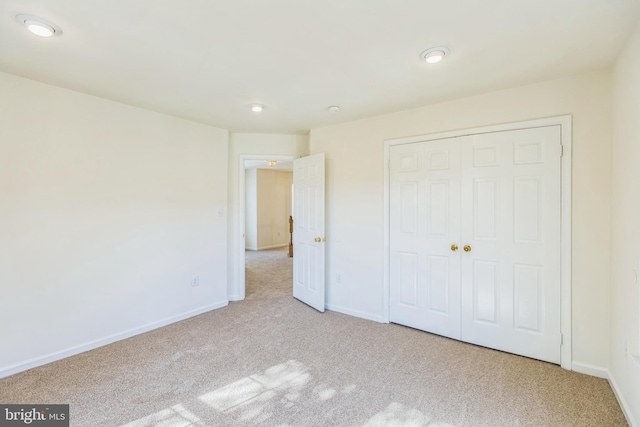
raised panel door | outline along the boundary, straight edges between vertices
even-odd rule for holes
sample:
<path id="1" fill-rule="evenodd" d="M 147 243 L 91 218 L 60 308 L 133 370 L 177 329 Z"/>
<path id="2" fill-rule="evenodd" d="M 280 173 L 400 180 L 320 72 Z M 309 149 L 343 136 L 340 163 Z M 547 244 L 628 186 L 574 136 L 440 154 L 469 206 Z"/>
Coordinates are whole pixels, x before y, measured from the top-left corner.
<path id="1" fill-rule="evenodd" d="M 554 363 L 560 363 L 560 126 L 538 128 L 474 135 L 461 139 L 461 191 L 462 209 L 465 214 L 462 218 L 461 245 L 469 245 L 470 252 L 461 251 L 461 335 L 463 340 L 485 346 Z"/>
<path id="2" fill-rule="evenodd" d="M 459 269 L 460 260 L 457 252 L 451 251 L 451 245 L 459 241 L 459 218 L 460 212 L 459 191 L 459 139 L 447 139 L 439 141 L 395 146 L 390 148 L 390 277 L 390 321 L 453 338 L 460 338 Z"/>
<path id="3" fill-rule="evenodd" d="M 295 195 L 293 216 L 294 220 L 293 240 L 296 253 L 294 260 L 293 283 L 293 296 L 301 301 L 322 312 L 325 308 L 325 294 L 324 207 L 325 197 L 324 166 L 325 160 L 323 152 L 314 155 L 294 160 L 293 186 Z"/>

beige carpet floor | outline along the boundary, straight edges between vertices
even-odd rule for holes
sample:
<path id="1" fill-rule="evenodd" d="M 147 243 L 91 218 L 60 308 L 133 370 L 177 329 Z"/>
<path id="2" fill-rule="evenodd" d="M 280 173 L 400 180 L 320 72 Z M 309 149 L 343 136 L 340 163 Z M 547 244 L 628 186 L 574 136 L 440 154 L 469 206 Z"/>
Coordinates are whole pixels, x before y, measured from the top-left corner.
<path id="1" fill-rule="evenodd" d="M 368 426 L 511 426 L 623 426 L 627 424 L 607 381 L 564 370 L 554 365 L 458 342 L 401 326 L 376 323 L 332 312 L 320 313 L 291 298 L 291 261 L 283 250 L 247 253 L 247 300 L 163 328 L 0 380 L 0 403 L 70 403 L 72 426 Z"/>

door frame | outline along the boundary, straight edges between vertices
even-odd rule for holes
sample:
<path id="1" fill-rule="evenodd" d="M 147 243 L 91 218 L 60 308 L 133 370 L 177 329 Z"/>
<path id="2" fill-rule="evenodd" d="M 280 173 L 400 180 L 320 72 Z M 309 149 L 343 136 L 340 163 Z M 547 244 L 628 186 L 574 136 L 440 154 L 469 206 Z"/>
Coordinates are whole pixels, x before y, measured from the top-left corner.
<path id="1" fill-rule="evenodd" d="M 246 295 L 245 258 L 245 219 L 246 215 L 245 196 L 246 190 L 245 169 L 245 160 L 264 160 L 293 161 L 299 157 L 291 155 L 264 155 L 242 154 L 239 155 L 238 194 L 238 233 L 237 237 L 238 241 L 238 277 L 238 288 L 239 296 L 233 301 L 244 300 Z"/>
<path id="2" fill-rule="evenodd" d="M 561 294 L 560 314 L 561 322 L 560 328 L 561 336 L 561 368 L 572 370 L 571 306 L 572 270 L 571 200 L 572 134 L 572 115 L 567 115 L 494 125 L 409 137 L 384 140 L 384 251 L 383 314 L 383 321 L 389 324 L 390 320 L 390 167 L 390 150 L 391 146 L 479 134 L 560 125 L 562 150 L 561 165 Z"/>

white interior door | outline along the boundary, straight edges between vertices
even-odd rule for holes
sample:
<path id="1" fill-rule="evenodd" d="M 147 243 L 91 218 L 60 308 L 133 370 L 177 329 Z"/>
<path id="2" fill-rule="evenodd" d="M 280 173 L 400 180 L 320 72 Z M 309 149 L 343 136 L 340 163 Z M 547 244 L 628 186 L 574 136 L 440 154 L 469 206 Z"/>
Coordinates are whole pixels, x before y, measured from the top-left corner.
<path id="1" fill-rule="evenodd" d="M 294 160 L 293 173 L 294 203 L 294 210 L 293 214 L 294 224 L 293 239 L 294 253 L 293 296 L 299 300 L 322 312 L 325 310 L 325 223 L 324 219 L 325 193 L 325 157 L 323 152 L 314 155 Z"/>
<path id="2" fill-rule="evenodd" d="M 462 340 L 501 350 L 559 364 L 561 344 L 560 329 L 560 241 L 561 163 L 560 126 L 546 127 L 475 135 L 465 138 L 461 145 L 462 162 L 461 196 L 463 217 L 461 247 L 468 246 L 469 251 L 461 250 Z"/>
<path id="3" fill-rule="evenodd" d="M 395 284 L 390 289 L 390 321 L 460 340 L 460 259 L 457 248 L 460 238 L 460 145 L 459 138 L 431 142 L 393 146 L 390 150 L 390 225 L 391 283 Z"/>
<path id="4" fill-rule="evenodd" d="M 560 363 L 560 250 L 561 134 L 560 126 L 544 127 L 483 134 L 394 146 L 390 148 L 390 321 L 457 339 L 554 363 Z"/>

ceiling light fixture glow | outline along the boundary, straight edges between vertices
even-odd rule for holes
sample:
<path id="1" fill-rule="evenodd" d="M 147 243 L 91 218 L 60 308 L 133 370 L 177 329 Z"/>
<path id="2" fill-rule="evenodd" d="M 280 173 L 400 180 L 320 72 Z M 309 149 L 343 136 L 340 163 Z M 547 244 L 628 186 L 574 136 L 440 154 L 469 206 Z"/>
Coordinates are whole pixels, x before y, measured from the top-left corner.
<path id="1" fill-rule="evenodd" d="M 61 28 L 51 22 L 38 17 L 31 15 L 21 14 L 16 16 L 16 20 L 23 25 L 32 33 L 41 37 L 50 37 L 54 35 L 58 35 L 62 34 Z"/>
<path id="2" fill-rule="evenodd" d="M 447 56 L 450 52 L 449 48 L 443 47 L 434 47 L 423 51 L 420 55 L 421 59 L 429 63 L 434 64 L 439 62 Z"/>
<path id="3" fill-rule="evenodd" d="M 259 104 L 251 104 L 250 107 L 253 112 L 257 113 L 262 112 L 265 108 L 263 105 Z"/>
<path id="4" fill-rule="evenodd" d="M 436 51 L 438 52 L 432 52 L 425 58 L 426 62 L 431 63 L 435 63 L 439 62 L 443 59 L 444 55 L 444 53 L 440 51 Z"/>
<path id="5" fill-rule="evenodd" d="M 31 21 L 27 21 L 25 24 L 28 30 L 37 35 L 43 37 L 48 37 L 52 36 L 55 32 L 51 27 L 35 22 Z"/>
<path id="6" fill-rule="evenodd" d="M 330 112 L 335 113 L 339 112 L 341 109 L 340 107 L 336 105 L 331 105 L 333 106 L 329 106 L 328 109 Z"/>

